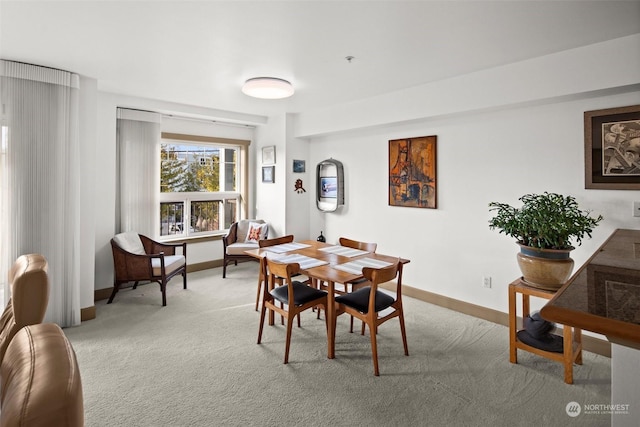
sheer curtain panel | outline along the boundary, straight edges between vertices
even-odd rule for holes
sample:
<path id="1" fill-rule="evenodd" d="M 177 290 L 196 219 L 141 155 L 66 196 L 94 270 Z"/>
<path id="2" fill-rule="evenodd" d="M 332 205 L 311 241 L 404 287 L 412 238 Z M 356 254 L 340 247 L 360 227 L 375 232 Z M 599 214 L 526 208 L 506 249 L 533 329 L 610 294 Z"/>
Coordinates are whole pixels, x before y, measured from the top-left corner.
<path id="1" fill-rule="evenodd" d="M 65 71 L 10 61 L 0 60 L 0 88 L 2 139 L 2 160 L 0 164 L 0 240 L 0 275 L 6 295 L 8 269 L 18 256 L 29 253 L 40 253 L 47 258 L 49 265 L 50 295 L 45 321 L 57 323 L 62 327 L 80 324 L 80 286 L 79 241 L 80 219 L 78 113 L 79 76 Z"/>
<path id="2" fill-rule="evenodd" d="M 161 114 L 144 111 L 119 108 L 117 116 L 118 164 L 119 171 L 118 176 L 119 181 L 118 186 L 119 192 L 117 213 L 119 217 L 116 232 L 134 231 L 157 240 L 159 236 L 160 210 L 158 193 L 160 188 L 160 166 Z"/>

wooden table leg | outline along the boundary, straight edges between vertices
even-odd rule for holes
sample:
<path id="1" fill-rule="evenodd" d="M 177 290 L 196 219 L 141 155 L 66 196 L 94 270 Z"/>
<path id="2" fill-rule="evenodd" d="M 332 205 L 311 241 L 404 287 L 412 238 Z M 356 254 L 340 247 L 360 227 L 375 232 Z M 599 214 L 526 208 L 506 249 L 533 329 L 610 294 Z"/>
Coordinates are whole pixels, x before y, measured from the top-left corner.
<path id="1" fill-rule="evenodd" d="M 564 379 L 565 383 L 569 384 L 573 384 L 573 344 L 572 327 L 567 325 L 563 325 L 563 350 L 564 356 L 563 360 L 564 370 Z"/>

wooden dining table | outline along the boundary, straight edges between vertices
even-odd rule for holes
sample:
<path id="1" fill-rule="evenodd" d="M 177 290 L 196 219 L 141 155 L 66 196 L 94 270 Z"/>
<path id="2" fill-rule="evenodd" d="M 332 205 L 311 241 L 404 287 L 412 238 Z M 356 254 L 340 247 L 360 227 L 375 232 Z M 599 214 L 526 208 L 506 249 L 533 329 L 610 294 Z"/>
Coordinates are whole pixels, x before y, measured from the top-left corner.
<path id="1" fill-rule="evenodd" d="M 318 260 L 326 261 L 326 264 L 305 269 L 301 263 L 300 272 L 310 278 L 314 284 L 320 281 L 324 282 L 328 292 L 328 302 L 326 312 L 328 327 L 328 358 L 335 359 L 335 342 L 336 320 L 339 313 L 335 301 L 335 283 L 344 284 L 363 278 L 362 272 L 348 271 L 335 267 L 358 260 L 364 261 L 373 260 L 385 263 L 394 263 L 399 261 L 406 265 L 410 260 L 394 256 L 365 252 L 355 256 L 346 256 L 324 250 L 336 246 L 327 243 L 310 240 L 306 240 L 292 243 L 294 247 L 297 243 L 306 247 L 283 252 L 274 252 L 274 247 L 269 247 L 247 250 L 247 254 L 258 259 L 265 256 L 275 259 L 294 254 L 301 255 Z M 345 248 L 337 245 L 336 249 Z"/>

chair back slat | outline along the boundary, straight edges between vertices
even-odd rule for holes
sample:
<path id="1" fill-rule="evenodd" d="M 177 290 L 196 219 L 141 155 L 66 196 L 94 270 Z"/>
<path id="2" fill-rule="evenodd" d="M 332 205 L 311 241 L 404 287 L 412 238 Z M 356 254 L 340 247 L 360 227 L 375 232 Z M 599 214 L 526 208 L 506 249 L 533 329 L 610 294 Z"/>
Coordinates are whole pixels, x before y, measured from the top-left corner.
<path id="1" fill-rule="evenodd" d="M 343 246 L 367 251 L 368 252 L 375 253 L 378 244 L 374 243 L 362 242 L 343 237 L 340 237 L 339 240 L 340 245 Z"/>
<path id="2" fill-rule="evenodd" d="M 281 244 L 289 243 L 293 242 L 295 236 L 291 235 L 287 235 L 285 236 L 275 238 L 259 240 L 258 243 L 260 248 L 278 245 Z"/>

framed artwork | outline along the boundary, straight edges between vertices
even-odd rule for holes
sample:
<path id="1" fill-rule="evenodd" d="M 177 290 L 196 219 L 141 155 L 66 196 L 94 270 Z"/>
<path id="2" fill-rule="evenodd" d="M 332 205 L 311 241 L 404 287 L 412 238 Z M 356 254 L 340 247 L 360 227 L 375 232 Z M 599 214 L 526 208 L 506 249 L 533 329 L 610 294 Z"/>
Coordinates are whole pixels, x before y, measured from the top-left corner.
<path id="1" fill-rule="evenodd" d="M 272 165 L 276 163 L 275 150 L 275 146 L 269 146 L 267 147 L 263 147 L 262 150 L 262 164 L 265 165 Z"/>
<path id="2" fill-rule="evenodd" d="M 591 111 L 584 112 L 585 156 L 585 188 L 590 189 L 640 190 L 640 105 L 631 106 Z"/>
<path id="3" fill-rule="evenodd" d="M 412 138 L 389 140 L 389 172 L 388 193 L 389 205 L 394 206 L 425 208 L 437 208 L 436 177 L 436 151 L 437 135 Z"/>
<path id="4" fill-rule="evenodd" d="M 262 169 L 262 182 L 265 183 L 274 183 L 275 181 L 275 166 L 263 166 Z"/>
<path id="5" fill-rule="evenodd" d="M 306 170 L 306 162 L 303 160 L 293 160 L 293 172 L 296 173 L 304 173 Z"/>

